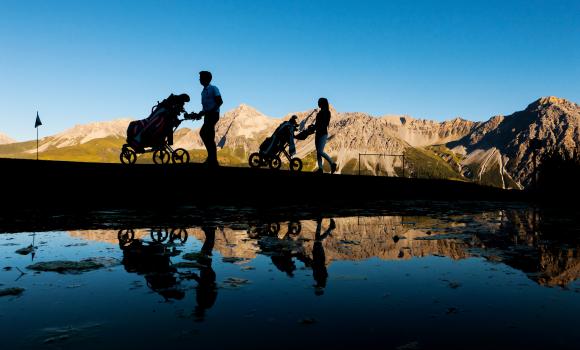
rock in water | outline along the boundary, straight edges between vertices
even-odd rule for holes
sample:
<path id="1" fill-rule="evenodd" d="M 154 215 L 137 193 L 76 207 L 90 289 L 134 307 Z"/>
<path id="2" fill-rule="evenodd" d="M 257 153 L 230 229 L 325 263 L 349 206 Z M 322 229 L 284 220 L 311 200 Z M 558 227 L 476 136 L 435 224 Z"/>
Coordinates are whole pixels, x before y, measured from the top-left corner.
<path id="1" fill-rule="evenodd" d="M 0 297 L 7 296 L 17 296 L 21 295 L 24 291 L 25 289 L 17 287 L 13 287 L 13 288 L 0 289 Z"/>
<path id="2" fill-rule="evenodd" d="M 90 258 L 79 261 L 69 261 L 61 260 L 44 262 L 40 262 L 27 266 L 28 269 L 39 271 L 49 271 L 61 273 L 78 273 L 112 266 L 118 264 L 118 260 L 109 258 Z"/>
<path id="3" fill-rule="evenodd" d="M 15 251 L 15 253 L 22 255 L 27 255 L 31 253 L 35 250 L 35 247 L 32 245 L 27 246 L 29 247 L 22 248 Z"/>

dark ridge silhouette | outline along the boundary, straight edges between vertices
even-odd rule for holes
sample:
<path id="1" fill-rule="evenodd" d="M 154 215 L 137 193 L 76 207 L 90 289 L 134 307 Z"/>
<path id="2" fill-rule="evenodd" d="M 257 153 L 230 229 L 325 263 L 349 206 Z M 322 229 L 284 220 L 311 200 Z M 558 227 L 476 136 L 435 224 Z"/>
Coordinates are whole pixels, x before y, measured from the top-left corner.
<path id="1" fill-rule="evenodd" d="M 570 154 L 562 152 L 551 152 L 535 162 L 540 163 L 537 167 L 535 177 L 532 181 L 532 185 L 529 191 L 533 194 L 534 199 L 546 205 L 565 206 L 578 206 L 578 199 L 580 195 L 580 153 L 577 148 L 574 153 Z"/>
<path id="2" fill-rule="evenodd" d="M 5 186 L 0 206 L 6 210 L 14 210 L 30 208 L 71 208 L 81 210 L 96 208 L 139 208 L 202 204 L 267 206 L 306 203 L 336 206 L 349 206 L 360 205 L 373 200 L 397 200 L 418 199 L 441 200 L 469 200 L 474 201 L 491 200 L 512 201 L 525 199 L 521 191 L 505 190 L 458 181 L 429 179 L 396 178 L 352 175 L 331 176 L 264 169 L 221 167 L 217 169 L 208 168 L 198 164 L 170 164 L 166 165 L 144 164 L 129 165 L 7 159 L 0 159 L 0 180 Z M 320 188 L 332 189 L 320 196 Z"/>

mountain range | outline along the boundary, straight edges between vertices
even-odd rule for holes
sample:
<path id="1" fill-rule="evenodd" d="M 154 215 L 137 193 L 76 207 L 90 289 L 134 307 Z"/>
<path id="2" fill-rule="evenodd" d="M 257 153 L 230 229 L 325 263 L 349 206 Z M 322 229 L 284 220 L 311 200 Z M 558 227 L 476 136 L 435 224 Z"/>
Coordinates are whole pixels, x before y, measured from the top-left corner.
<path id="1" fill-rule="evenodd" d="M 399 176 L 447 178 L 481 183 L 504 188 L 523 188 L 530 184 L 534 169 L 533 152 L 541 156 L 551 151 L 576 156 L 580 145 L 580 105 L 567 100 L 551 96 L 541 98 L 528 105 L 525 109 L 506 116 L 497 115 L 484 122 L 475 122 L 458 118 L 442 122 L 413 118 L 406 115 L 387 115 L 377 117 L 358 112 L 341 112 L 331 109 L 332 117 L 329 127 L 329 141 L 325 150 L 339 165 L 339 172 Z M 39 150 L 41 159 L 107 162 L 119 162 L 119 152 L 125 138 L 127 125 L 132 119 L 120 119 L 111 121 L 77 125 L 58 134 L 41 138 Z M 246 167 L 249 154 L 258 150 L 260 144 L 284 120 L 295 114 L 300 122 L 300 131 L 315 121 L 312 110 L 289 114 L 279 119 L 266 116 L 251 106 L 243 104 L 222 115 L 216 127 L 216 137 L 220 164 Z M 174 148 L 181 147 L 190 150 L 193 161 L 204 161 L 205 151 L 198 130 L 182 127 L 174 134 Z M 36 141 L 16 142 L 0 134 L 0 157 L 33 158 L 36 153 Z M 302 158 L 307 171 L 316 168 L 313 135 L 303 141 L 297 141 L 297 156 Z M 150 162 L 150 154 L 141 156 L 138 162 Z"/>

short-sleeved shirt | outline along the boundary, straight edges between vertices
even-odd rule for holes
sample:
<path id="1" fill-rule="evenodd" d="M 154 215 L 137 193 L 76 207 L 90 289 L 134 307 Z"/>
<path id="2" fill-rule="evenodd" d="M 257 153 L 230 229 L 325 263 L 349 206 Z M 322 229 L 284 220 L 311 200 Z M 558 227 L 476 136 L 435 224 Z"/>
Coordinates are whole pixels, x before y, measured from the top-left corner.
<path id="1" fill-rule="evenodd" d="M 201 95 L 202 105 L 203 111 L 209 111 L 214 110 L 217 104 L 215 100 L 216 96 L 221 96 L 221 94 L 219 90 L 216 86 L 210 84 L 202 90 Z M 219 112 L 219 107 L 216 111 L 218 114 Z"/>

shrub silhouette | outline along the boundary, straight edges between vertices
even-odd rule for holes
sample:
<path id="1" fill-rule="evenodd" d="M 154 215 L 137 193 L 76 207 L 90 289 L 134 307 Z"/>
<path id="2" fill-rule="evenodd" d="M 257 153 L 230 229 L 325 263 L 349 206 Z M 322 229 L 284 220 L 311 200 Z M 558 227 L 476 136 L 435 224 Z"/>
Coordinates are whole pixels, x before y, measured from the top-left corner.
<path id="1" fill-rule="evenodd" d="M 580 192 L 580 153 L 577 148 L 572 154 L 553 152 L 542 157 L 537 170 L 537 179 L 536 184 L 532 179 L 532 190 L 542 198 L 551 200 L 557 199 L 563 203 L 577 199 Z"/>

